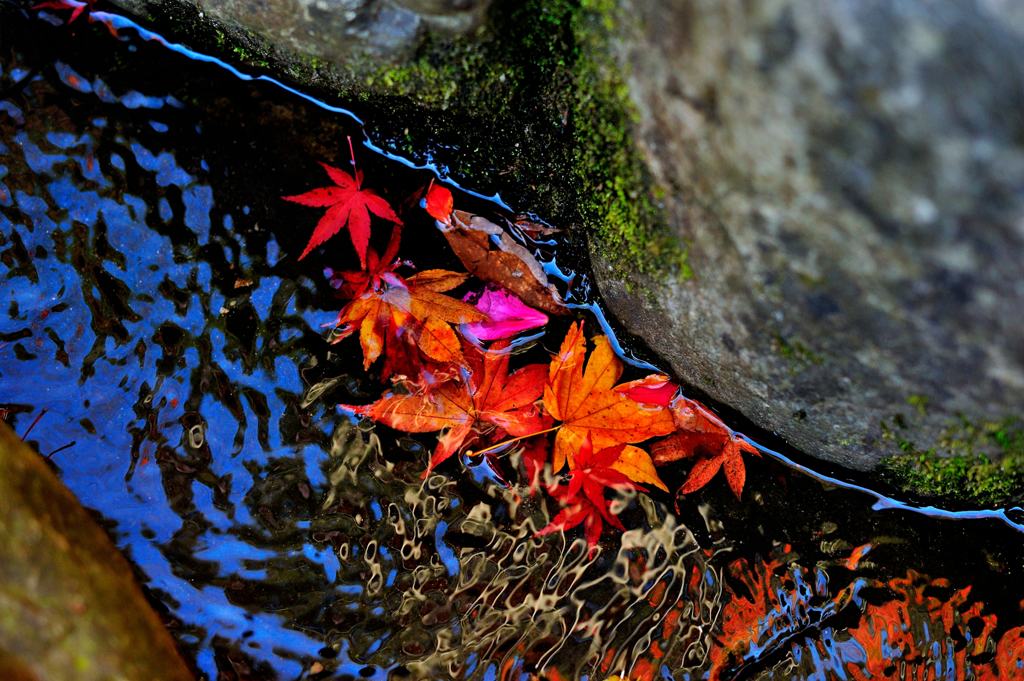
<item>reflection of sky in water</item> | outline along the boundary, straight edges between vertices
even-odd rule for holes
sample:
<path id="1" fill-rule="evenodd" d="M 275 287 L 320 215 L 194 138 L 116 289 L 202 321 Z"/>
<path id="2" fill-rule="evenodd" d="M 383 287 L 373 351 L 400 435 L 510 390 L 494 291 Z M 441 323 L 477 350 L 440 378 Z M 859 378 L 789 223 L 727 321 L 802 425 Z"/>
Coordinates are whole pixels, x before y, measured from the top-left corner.
<path id="1" fill-rule="evenodd" d="M 134 443 L 128 424 L 138 424 L 135 412 L 142 395 L 159 386 L 146 401 L 158 405 L 158 427 L 173 442 L 174 426 L 184 417 L 191 373 L 201 365 L 195 346 L 182 352 L 183 364 L 168 374 L 156 369 L 161 353 L 152 336 L 164 321 L 177 326 L 191 339 L 209 338 L 212 362 L 226 373 L 235 391 L 251 388 L 264 395 L 272 415 L 286 412 L 281 395 L 301 393 L 297 366 L 289 356 L 276 357 L 272 385 L 265 371 L 248 372 L 224 355 L 225 336 L 204 316 L 204 307 L 217 315 L 226 302 L 211 286 L 210 265 L 185 256 L 145 223 L 150 206 L 131 193 L 115 194 L 95 154 L 96 141 L 90 133 L 48 132 L 39 140 L 20 130 L 7 142 L 35 177 L 35 195 L 0 187 L 0 203 L 16 206 L 27 220 L 0 215 L 0 230 L 9 243 L 18 237 L 31 257 L 32 275 L 12 276 L 4 288 L 4 310 L 16 305 L 17 314 L 0 320 L 0 331 L 7 335 L 26 329 L 30 335 L 16 341 L 39 360 L 18 360 L 8 347 L 0 360 L 0 395 L 48 412 L 33 434 L 45 453 L 76 439 L 75 446 L 56 455 L 65 481 L 82 500 L 118 522 L 119 539 L 151 579 L 149 585 L 177 601 L 176 615 L 226 638 L 246 638 L 250 652 L 278 647 L 313 656 L 321 645 L 301 633 L 283 629 L 274 615 L 247 612 L 229 602 L 222 589 L 207 586 L 198 590 L 176 575 L 159 549 L 182 529 L 182 519 L 168 504 L 152 446 L 142 445 L 141 459 L 127 481 Z M 230 513 L 214 504 L 210 486 L 194 485 L 195 513 L 223 531 L 204 533 L 193 555 L 219 564 L 219 572 L 259 579 L 262 573 L 247 566 L 274 554 L 237 541 L 225 531 L 234 524 L 252 524 L 244 499 L 246 470 L 233 459 L 266 462 L 267 455 L 249 428 L 238 451 L 234 451 L 238 419 L 218 402 L 203 400 L 201 435 L 214 455 L 208 469 L 214 480 L 231 473 Z M 153 152 L 139 141 L 119 140 L 124 146 L 120 154 L 107 152 L 111 170 L 125 171 L 124 157 L 130 154 L 157 186 L 180 186 L 184 207 L 183 221 L 201 246 L 208 241 L 213 193 L 210 187 L 178 166 L 170 152 Z M 54 234 L 60 234 L 68 251 L 95 262 L 92 271 L 135 292 L 124 297 L 123 333 L 96 327 L 86 295 L 101 307 L 112 303 L 93 278 L 85 287 L 74 257 L 56 258 Z M 98 79 L 93 86 L 64 65 L 57 64 L 62 81 L 83 93 L 93 92 L 108 103 L 114 97 Z M 265 320 L 280 279 L 268 276 L 251 293 L 258 314 Z M 333 575 L 339 567 L 333 551 L 304 547 L 298 551 L 312 564 Z M 130 92 L 120 101 L 129 108 L 159 108 L 165 101 Z M 186 313 L 160 292 L 170 282 L 189 293 Z M 310 481 L 323 481 L 316 448 L 304 450 Z M 26 114 L 8 101 L 0 109 L 18 125 Z M 284 451 L 278 428 L 269 428 L 269 450 Z M 162 197 L 157 206 L 164 221 L 173 219 L 171 204 Z M 105 259 L 98 256 L 97 239 L 103 234 L 111 252 Z M 278 670 L 297 676 L 301 666 L 277 662 Z M 211 659 L 199 659 L 205 673 L 217 676 Z M 60 347 L 68 354 L 64 361 L 52 360 Z M 251 411 L 244 416 L 254 425 L 259 417 Z M 98 429 L 95 438 L 87 432 L 89 421 Z M 93 373 L 82 378 L 87 365 Z"/>

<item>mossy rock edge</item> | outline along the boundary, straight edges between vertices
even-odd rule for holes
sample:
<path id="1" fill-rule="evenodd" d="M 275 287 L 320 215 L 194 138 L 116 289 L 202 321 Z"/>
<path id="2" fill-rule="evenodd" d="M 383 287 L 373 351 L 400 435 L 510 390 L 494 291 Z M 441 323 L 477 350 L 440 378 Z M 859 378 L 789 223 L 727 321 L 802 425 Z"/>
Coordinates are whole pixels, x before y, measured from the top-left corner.
<path id="1" fill-rule="evenodd" d="M 498 2 L 491 9 L 489 22 L 468 34 L 454 35 L 426 30 L 412 53 L 383 56 L 359 49 L 331 61 L 319 56 L 288 51 L 239 22 L 201 9 L 213 2 L 112 0 L 167 38 L 224 60 L 249 73 L 265 72 L 319 98 L 350 108 L 365 121 L 366 134 L 380 147 L 417 163 L 433 163 L 444 176 L 483 194 L 499 193 L 508 204 L 568 228 L 581 246 L 588 238 L 625 273 L 637 271 L 673 277 L 689 275 L 683 246 L 667 229 L 648 170 L 629 134 L 636 118 L 613 45 L 629 20 L 614 0 Z"/>

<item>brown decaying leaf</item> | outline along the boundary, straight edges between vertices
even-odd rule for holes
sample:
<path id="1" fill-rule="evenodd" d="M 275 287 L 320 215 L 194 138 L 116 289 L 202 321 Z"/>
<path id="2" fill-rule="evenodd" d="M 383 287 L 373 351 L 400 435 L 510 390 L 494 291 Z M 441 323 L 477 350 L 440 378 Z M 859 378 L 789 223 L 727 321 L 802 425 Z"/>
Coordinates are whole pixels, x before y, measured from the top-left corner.
<path id="1" fill-rule="evenodd" d="M 484 218 L 456 210 L 451 215 L 451 224 L 441 229 L 452 248 L 471 274 L 484 281 L 496 283 L 517 296 L 527 305 L 555 315 L 564 315 L 569 313 L 555 290 L 548 282 L 544 270 L 528 249 L 519 244 L 502 228 Z M 498 238 L 496 245 L 491 236 Z"/>

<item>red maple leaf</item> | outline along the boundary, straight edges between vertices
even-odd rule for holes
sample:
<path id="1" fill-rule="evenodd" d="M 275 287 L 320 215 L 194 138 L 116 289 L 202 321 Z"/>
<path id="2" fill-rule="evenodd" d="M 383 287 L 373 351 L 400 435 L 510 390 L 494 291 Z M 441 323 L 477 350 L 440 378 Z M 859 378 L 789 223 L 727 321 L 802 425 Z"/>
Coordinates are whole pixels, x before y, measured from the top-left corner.
<path id="1" fill-rule="evenodd" d="M 742 457 L 744 451 L 760 456 L 755 447 L 730 428 L 698 402 L 679 396 L 672 404 L 672 415 L 678 430 L 673 435 L 651 446 L 651 452 L 655 463 L 660 465 L 684 458 L 698 457 L 680 491 L 685 495 L 704 487 L 722 468 L 731 490 L 739 500 L 745 483 L 745 467 Z"/>
<path id="2" fill-rule="evenodd" d="M 299 257 L 299 261 L 315 248 L 340 231 L 347 224 L 352 242 L 363 269 L 367 269 L 367 254 L 370 232 L 370 212 L 396 224 L 403 224 L 389 204 L 372 189 L 361 189 L 364 174 L 356 169 L 355 177 L 337 168 L 320 163 L 337 186 L 319 188 L 300 195 L 281 197 L 285 200 L 312 207 L 324 207 L 328 209 L 317 225 L 309 242 Z"/>
<path id="3" fill-rule="evenodd" d="M 412 265 L 407 261 L 396 260 L 401 234 L 401 224 L 397 222 L 393 228 L 391 238 L 383 256 L 378 256 L 377 252 L 370 246 L 367 251 L 366 266 L 363 270 L 338 272 L 328 269 L 327 271 L 331 285 L 338 290 L 337 297 L 348 299 L 354 299 L 358 298 L 368 291 L 381 292 L 387 274 L 394 272 L 401 265 Z"/>
<path id="4" fill-rule="evenodd" d="M 527 436 L 546 429 L 552 424 L 550 418 L 540 413 L 534 403 L 542 396 L 547 374 L 547 366 L 538 364 L 528 365 L 509 375 L 510 341 L 502 340 L 494 343 L 486 353 L 482 353 L 469 343 L 464 343 L 463 353 L 468 367 L 459 381 L 446 381 L 430 390 L 421 390 L 411 394 L 389 394 L 371 405 L 345 408 L 359 415 L 366 416 L 395 429 L 407 432 L 431 432 L 448 429 L 441 437 L 427 468 L 428 472 L 460 450 L 471 433 L 497 428 L 514 437 Z"/>
<path id="5" fill-rule="evenodd" d="M 625 475 L 613 467 L 619 459 L 627 445 L 621 444 L 594 452 L 593 441 L 588 433 L 575 460 L 576 467 L 568 473 L 568 484 L 549 487 L 548 491 L 565 506 L 548 525 L 537 532 L 536 537 L 558 531 L 566 531 L 584 522 L 587 542 L 591 555 L 598 544 L 604 521 L 623 531 L 624 527 L 617 517 L 610 512 L 611 501 L 604 497 L 605 488 L 645 490 L 641 486 L 634 483 Z"/>

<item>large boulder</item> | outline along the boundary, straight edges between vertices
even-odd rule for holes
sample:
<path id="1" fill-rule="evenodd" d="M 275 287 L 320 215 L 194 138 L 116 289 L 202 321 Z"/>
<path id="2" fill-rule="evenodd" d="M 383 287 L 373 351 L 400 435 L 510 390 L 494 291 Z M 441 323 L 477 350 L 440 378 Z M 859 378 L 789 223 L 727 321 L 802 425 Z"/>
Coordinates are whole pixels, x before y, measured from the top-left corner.
<path id="1" fill-rule="evenodd" d="M 624 39 L 621 55 L 639 120 L 635 136 L 661 193 L 671 228 L 688 246 L 692 279 L 621 276 L 596 248 L 596 275 L 609 306 L 629 330 L 647 340 L 681 377 L 812 455 L 863 470 L 897 451 L 955 448 L 964 424 L 999 424 L 1024 412 L 1024 9 L 1019 3 L 955 0 L 854 2 L 843 0 L 664 0 L 631 5 L 638 22 Z"/>

